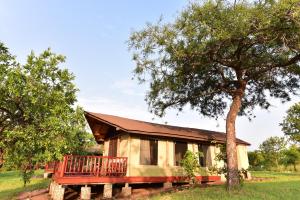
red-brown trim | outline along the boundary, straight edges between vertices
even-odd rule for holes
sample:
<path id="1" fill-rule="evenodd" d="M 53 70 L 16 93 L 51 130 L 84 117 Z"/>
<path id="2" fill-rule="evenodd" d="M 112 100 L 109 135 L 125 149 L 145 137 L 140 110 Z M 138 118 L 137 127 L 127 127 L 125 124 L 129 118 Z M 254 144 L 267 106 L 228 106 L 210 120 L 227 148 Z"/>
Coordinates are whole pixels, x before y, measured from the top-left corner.
<path id="1" fill-rule="evenodd" d="M 116 183 L 153 183 L 174 182 L 188 182 L 188 181 L 187 177 L 179 176 L 174 176 L 154 177 L 130 176 L 132 177 L 66 177 L 54 178 L 54 181 L 58 183 L 58 184 L 69 185 L 74 185 L 93 184 Z M 218 176 L 196 176 L 196 180 L 203 182 L 211 182 L 220 181 L 222 177 Z"/>
<path id="2" fill-rule="evenodd" d="M 213 142 L 222 143 L 222 144 L 226 142 L 224 138 L 224 140 L 215 138 L 215 136 L 211 135 L 207 137 L 211 137 L 209 138 L 205 137 L 207 136 L 202 137 L 196 136 L 190 136 L 192 135 L 186 136 L 184 135 L 167 132 L 168 133 L 162 132 L 156 132 L 141 130 L 130 129 L 130 130 L 120 126 L 116 124 L 109 121 L 103 119 L 90 112 L 84 111 L 85 115 L 90 117 L 103 123 L 105 123 L 116 128 L 118 128 L 123 131 L 130 133 L 146 135 L 159 136 L 176 137 L 176 138 L 192 140 L 201 141 L 206 141 Z M 250 143 L 249 143 L 237 138 L 237 144 L 241 144 L 250 146 Z M 225 135 L 225 133 L 213 131 L 204 130 L 212 133 Z M 147 122 L 143 122 L 145 123 L 153 124 L 155 123 Z M 142 122 L 144 121 L 135 120 L 133 121 L 137 121 Z M 160 124 L 158 125 L 165 126 L 161 124 Z M 181 127 L 179 128 L 183 128 L 185 127 Z M 130 120 L 132 119 L 127 119 Z"/>

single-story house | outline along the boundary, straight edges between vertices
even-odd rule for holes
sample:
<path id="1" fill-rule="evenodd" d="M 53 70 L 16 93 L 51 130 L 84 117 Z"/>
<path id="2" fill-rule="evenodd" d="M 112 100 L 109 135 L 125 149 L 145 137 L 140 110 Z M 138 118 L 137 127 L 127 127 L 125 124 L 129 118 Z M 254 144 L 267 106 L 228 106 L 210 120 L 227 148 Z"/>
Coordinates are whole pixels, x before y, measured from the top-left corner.
<path id="1" fill-rule="evenodd" d="M 86 119 L 98 144 L 104 144 L 103 156 L 82 156 L 68 155 L 64 157 L 64 160 L 57 165 L 53 178 L 54 181 L 50 189 L 54 191 L 62 191 L 62 185 L 75 185 L 104 184 L 104 197 L 111 197 L 111 192 L 112 184 L 117 183 L 125 183 L 124 192 L 130 194 L 130 189 L 129 184 L 144 183 L 164 183 L 164 187 L 170 187 L 173 182 L 186 181 L 186 176 L 184 171 L 180 164 L 186 151 L 189 150 L 193 152 L 202 152 L 204 156 L 199 159 L 199 163 L 202 167 L 207 169 L 213 166 L 220 167 L 224 166 L 224 162 L 216 160 L 216 156 L 220 151 L 218 144 L 223 144 L 227 141 L 224 133 L 199 129 L 167 125 L 152 123 L 110 115 L 90 112 L 85 112 Z M 237 143 L 238 165 L 239 169 L 247 169 L 249 165 L 247 153 L 247 148 L 250 144 L 243 140 L 237 139 Z M 221 180 L 221 175 L 203 175 L 199 174 L 196 179 L 203 182 L 212 181 L 217 181 Z M 82 187 L 82 193 L 85 193 L 89 187 Z"/>

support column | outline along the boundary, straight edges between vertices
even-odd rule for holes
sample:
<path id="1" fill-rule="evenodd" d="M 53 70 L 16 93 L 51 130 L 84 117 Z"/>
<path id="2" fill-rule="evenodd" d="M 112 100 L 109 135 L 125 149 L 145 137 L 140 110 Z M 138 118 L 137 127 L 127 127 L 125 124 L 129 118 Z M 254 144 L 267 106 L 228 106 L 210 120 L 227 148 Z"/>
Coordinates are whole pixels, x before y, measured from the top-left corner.
<path id="1" fill-rule="evenodd" d="M 163 188 L 166 189 L 172 188 L 172 182 L 167 182 L 163 183 Z"/>
<path id="2" fill-rule="evenodd" d="M 126 182 L 125 187 L 122 187 L 122 196 L 126 197 L 130 197 L 132 193 L 132 188 L 128 186 L 130 185 L 127 183 Z"/>
<path id="3" fill-rule="evenodd" d="M 58 184 L 54 181 L 53 181 L 50 186 L 50 192 L 49 190 L 51 198 L 55 199 L 54 198 L 54 196 L 55 196 Z"/>
<path id="4" fill-rule="evenodd" d="M 49 193 L 52 198 L 53 195 L 53 191 L 55 183 L 54 181 L 51 181 L 49 188 Z"/>
<path id="5" fill-rule="evenodd" d="M 49 177 L 51 173 L 47 172 L 44 172 L 43 176 L 45 180 L 46 179 L 49 178 Z"/>
<path id="6" fill-rule="evenodd" d="M 65 189 L 62 185 L 56 184 L 55 188 L 53 192 L 54 193 L 52 198 L 54 199 L 52 200 L 63 200 L 64 198 Z"/>
<path id="7" fill-rule="evenodd" d="M 114 185 L 110 184 L 105 184 L 104 187 L 103 194 L 103 198 L 112 198 L 112 186 Z"/>
<path id="8" fill-rule="evenodd" d="M 84 186 L 86 187 L 81 187 L 80 199 L 83 200 L 90 200 L 91 198 L 91 187 L 87 187 L 87 185 Z"/>

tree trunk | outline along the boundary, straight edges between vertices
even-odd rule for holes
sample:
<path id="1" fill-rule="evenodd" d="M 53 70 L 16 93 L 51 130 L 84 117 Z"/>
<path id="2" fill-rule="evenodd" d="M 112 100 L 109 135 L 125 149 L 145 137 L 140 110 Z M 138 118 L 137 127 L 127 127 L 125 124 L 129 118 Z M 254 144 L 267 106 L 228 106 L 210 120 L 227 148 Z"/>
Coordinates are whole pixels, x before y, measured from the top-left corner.
<path id="1" fill-rule="evenodd" d="M 236 139 L 235 126 L 235 122 L 239 111 L 241 106 L 242 96 L 243 95 L 237 95 L 233 97 L 233 101 L 230 107 L 230 109 L 227 115 L 226 122 L 226 144 L 227 164 L 227 190 L 230 190 L 240 185 L 239 176 L 237 158 Z"/>
<path id="2" fill-rule="evenodd" d="M 4 163 L 4 161 L 3 156 L 4 152 L 2 148 L 0 148 L 0 169 L 1 169 Z"/>

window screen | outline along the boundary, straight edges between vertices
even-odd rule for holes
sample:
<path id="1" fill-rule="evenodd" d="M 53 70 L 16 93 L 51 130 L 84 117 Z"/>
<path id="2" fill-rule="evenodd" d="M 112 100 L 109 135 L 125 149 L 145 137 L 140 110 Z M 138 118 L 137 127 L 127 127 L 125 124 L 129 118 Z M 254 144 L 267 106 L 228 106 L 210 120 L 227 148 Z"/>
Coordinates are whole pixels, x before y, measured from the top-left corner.
<path id="1" fill-rule="evenodd" d="M 199 144 L 198 147 L 198 151 L 201 152 L 202 152 L 203 156 L 204 157 L 199 157 L 199 163 L 201 167 L 206 167 L 207 165 L 206 161 L 207 155 L 208 146 L 207 145 Z"/>
<path id="2" fill-rule="evenodd" d="M 140 164 L 143 165 L 157 165 L 158 151 L 158 142 L 157 140 L 149 139 L 141 139 L 140 148 Z"/>
<path id="3" fill-rule="evenodd" d="M 175 157 L 174 162 L 175 160 L 175 166 L 180 166 L 180 163 L 182 159 L 183 159 L 185 154 L 187 150 L 187 143 L 185 142 L 175 142 Z"/>
<path id="4" fill-rule="evenodd" d="M 114 139 L 110 139 L 109 144 L 109 149 L 108 156 L 117 157 L 117 152 L 118 138 L 112 138 Z"/>

